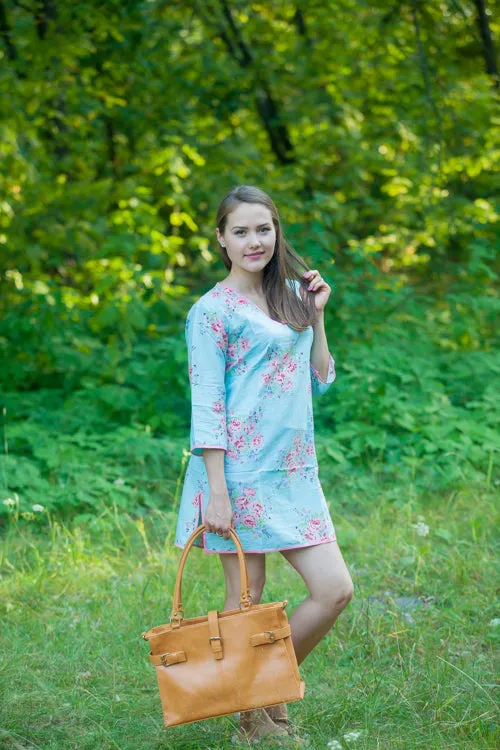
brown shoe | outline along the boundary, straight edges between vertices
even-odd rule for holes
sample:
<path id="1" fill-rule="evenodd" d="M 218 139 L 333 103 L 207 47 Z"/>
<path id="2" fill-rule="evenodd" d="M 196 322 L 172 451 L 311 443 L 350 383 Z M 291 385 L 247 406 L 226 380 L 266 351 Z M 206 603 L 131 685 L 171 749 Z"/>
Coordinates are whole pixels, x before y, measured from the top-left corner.
<path id="1" fill-rule="evenodd" d="M 240 736 L 248 740 L 257 739 L 270 735 L 279 736 L 287 736 L 288 732 L 284 727 L 277 724 L 271 719 L 266 710 L 262 708 L 258 708 L 249 711 L 241 712 L 240 719 Z"/>
<path id="2" fill-rule="evenodd" d="M 286 703 L 283 703 L 271 706 L 265 708 L 266 712 L 275 724 L 284 728 L 285 728 L 288 734 L 292 734 L 292 728 L 291 728 L 288 716 L 288 711 Z"/>

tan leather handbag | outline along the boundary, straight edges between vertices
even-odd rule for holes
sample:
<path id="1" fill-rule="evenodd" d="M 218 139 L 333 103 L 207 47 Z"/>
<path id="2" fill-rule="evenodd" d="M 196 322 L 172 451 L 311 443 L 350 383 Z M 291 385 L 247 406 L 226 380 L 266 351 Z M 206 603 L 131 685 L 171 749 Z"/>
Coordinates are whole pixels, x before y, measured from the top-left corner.
<path id="1" fill-rule="evenodd" d="M 170 622 L 143 633 L 143 638 L 149 642 L 151 651 L 149 658 L 156 670 L 165 726 L 169 727 L 266 706 L 300 700 L 304 697 L 305 684 L 300 676 L 285 608 L 287 601 L 258 604 L 252 604 L 244 553 L 237 533 L 231 527 L 230 531 L 237 550 L 240 575 L 240 608 L 221 612 L 212 609 L 207 615 L 185 620 L 181 598 L 182 575 L 187 556 L 196 538 L 206 531 L 206 525 L 202 523 L 189 537 L 180 560 L 176 580 Z"/>

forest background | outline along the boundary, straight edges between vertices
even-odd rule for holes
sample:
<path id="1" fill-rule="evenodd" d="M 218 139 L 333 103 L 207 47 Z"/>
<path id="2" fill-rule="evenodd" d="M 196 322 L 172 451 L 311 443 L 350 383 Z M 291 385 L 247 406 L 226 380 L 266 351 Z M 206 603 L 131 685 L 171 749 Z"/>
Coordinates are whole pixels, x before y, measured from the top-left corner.
<path id="1" fill-rule="evenodd" d="M 4 0 L 0 2 L 0 157 L 0 377 L 2 425 L 0 465 L 3 603 L 14 627 L 30 611 L 35 642 L 51 610 L 45 599 L 62 595 L 52 577 L 65 569 L 67 582 L 87 571 L 94 598 L 107 579 L 96 572 L 111 548 L 143 593 L 142 576 L 152 575 L 159 592 L 171 591 L 176 559 L 170 548 L 187 457 L 190 413 L 184 323 L 191 304 L 225 274 L 215 240 L 214 213 L 220 199 L 236 183 L 259 185 L 275 200 L 288 241 L 333 287 L 326 315 L 328 342 L 337 364 L 337 380 L 315 409 L 316 441 L 320 472 L 340 543 L 359 588 L 368 569 L 374 575 L 366 589 L 376 598 L 385 587 L 423 597 L 422 584 L 437 607 L 441 584 L 450 588 L 440 605 L 449 607 L 459 589 L 465 597 L 464 639 L 476 638 L 475 683 L 488 685 L 494 618 L 491 584 L 493 510 L 499 482 L 498 336 L 500 88 L 495 46 L 500 30 L 498 15 L 481 0 L 282 1 L 211 0 L 206 2 Z M 478 694 L 478 721 L 449 720 L 464 742 L 489 748 L 492 716 L 483 706 L 485 686 Z M 10 702 L 5 737 L 23 736 L 23 715 Z M 158 600 L 154 613 L 137 621 L 138 632 L 166 618 Z M 381 533 L 394 554 L 393 567 L 376 556 Z M 104 728 L 80 743 L 112 743 Z M 431 731 L 449 731 L 435 714 Z M 50 748 L 39 725 L 36 743 Z M 138 548 L 147 559 L 132 566 Z M 38 591 L 38 610 L 29 592 Z"/>

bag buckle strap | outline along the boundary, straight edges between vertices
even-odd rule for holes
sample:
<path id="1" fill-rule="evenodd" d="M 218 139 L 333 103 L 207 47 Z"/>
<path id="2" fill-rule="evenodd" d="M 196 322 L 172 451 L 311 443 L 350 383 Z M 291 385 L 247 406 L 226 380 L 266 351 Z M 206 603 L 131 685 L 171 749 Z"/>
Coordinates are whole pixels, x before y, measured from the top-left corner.
<path id="1" fill-rule="evenodd" d="M 154 666 L 159 666 L 168 667 L 178 663 L 186 661 L 186 655 L 184 651 L 178 651 L 174 652 L 166 652 L 162 654 L 156 655 L 150 654 L 149 657 L 150 663 Z"/>
<path id="2" fill-rule="evenodd" d="M 209 642 L 213 655 L 216 660 L 219 660 L 223 658 L 223 654 L 222 641 L 219 628 L 218 614 L 218 610 L 210 610 L 208 614 Z"/>
<path id="3" fill-rule="evenodd" d="M 268 630 L 255 634 L 250 637 L 250 645 L 257 646 L 274 643 L 278 640 L 291 636 L 291 628 L 288 623 L 286 626 L 272 630 Z"/>

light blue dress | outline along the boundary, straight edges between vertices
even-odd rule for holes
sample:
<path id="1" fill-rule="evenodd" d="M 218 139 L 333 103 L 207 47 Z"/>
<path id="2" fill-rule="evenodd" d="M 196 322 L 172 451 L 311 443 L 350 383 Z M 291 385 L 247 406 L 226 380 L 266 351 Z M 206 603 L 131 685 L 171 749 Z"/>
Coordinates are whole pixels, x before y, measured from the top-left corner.
<path id="1" fill-rule="evenodd" d="M 190 455 L 184 479 L 174 544 L 182 549 L 195 528 L 202 522 L 209 499 L 209 487 L 202 447 L 225 448 L 224 473 L 233 511 L 233 525 L 246 552 L 262 553 L 315 545 L 335 540 L 336 535 L 319 478 L 314 439 L 312 396 L 325 394 L 335 379 L 335 363 L 330 353 L 328 378 L 324 382 L 310 361 L 313 332 L 311 325 L 300 334 L 285 323 L 272 320 L 262 309 L 240 293 L 218 283 L 199 298 L 189 310 L 186 321 L 186 341 L 188 350 L 191 408 Z M 208 553 L 236 553 L 234 543 L 213 533 L 205 533 L 194 543 Z M 299 294 L 297 281 L 294 290 Z"/>

